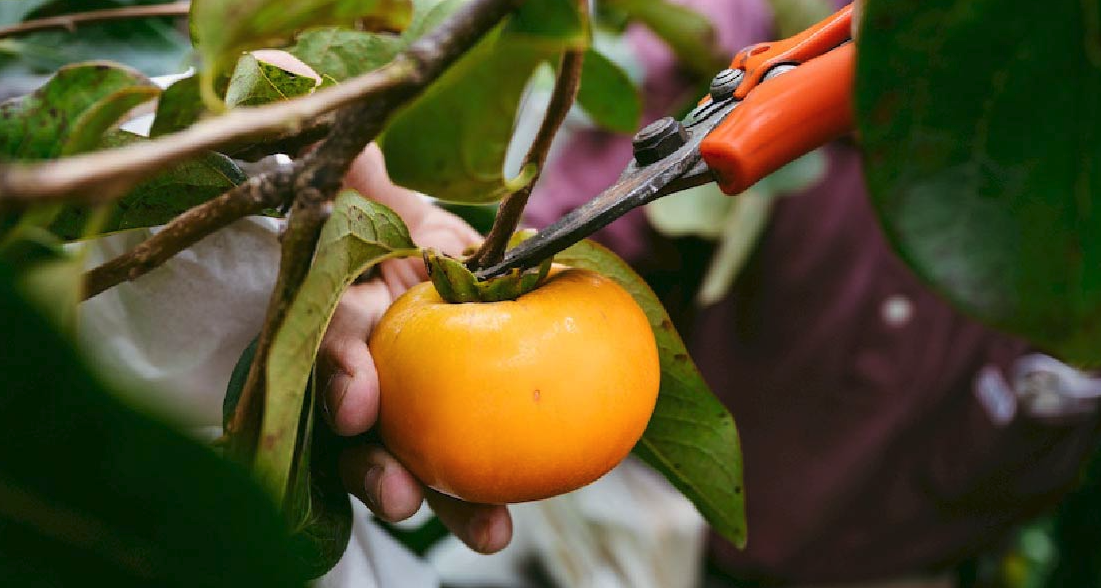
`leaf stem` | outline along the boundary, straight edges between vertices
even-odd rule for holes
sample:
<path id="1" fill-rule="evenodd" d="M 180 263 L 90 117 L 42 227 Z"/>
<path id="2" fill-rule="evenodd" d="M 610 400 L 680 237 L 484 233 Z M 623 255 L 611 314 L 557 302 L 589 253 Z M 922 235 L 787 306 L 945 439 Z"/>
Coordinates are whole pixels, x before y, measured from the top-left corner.
<path id="1" fill-rule="evenodd" d="M 525 186 L 507 196 L 502 200 L 493 225 L 482 246 L 467 262 L 468 267 L 473 270 L 495 264 L 501 260 L 511 237 L 516 230 L 534 186 L 538 180 L 556 134 L 574 102 L 579 87 L 585 49 L 569 49 L 562 55 L 554 88 L 544 118 L 521 168 L 534 165 L 536 174 Z M 584 7 L 581 11 L 583 22 L 587 20 L 588 11 Z"/>
<path id="2" fill-rule="evenodd" d="M 12 36 L 52 29 L 64 29 L 72 33 L 78 25 L 94 22 L 129 19 L 159 17 L 184 17 L 188 15 L 190 7 L 190 1 L 182 1 L 167 4 L 132 6 L 74 13 L 36 19 L 0 28 L 0 39 Z"/>

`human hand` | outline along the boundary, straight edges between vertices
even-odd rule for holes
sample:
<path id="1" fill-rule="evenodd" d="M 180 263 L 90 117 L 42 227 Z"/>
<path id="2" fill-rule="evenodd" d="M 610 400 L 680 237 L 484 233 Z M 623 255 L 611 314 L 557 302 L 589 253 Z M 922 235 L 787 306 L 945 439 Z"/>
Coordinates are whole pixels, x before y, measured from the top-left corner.
<path id="1" fill-rule="evenodd" d="M 341 300 L 321 345 L 318 357 L 320 381 L 326 383 L 322 396 L 326 417 L 337 434 L 352 436 L 366 432 L 377 420 L 379 401 L 379 380 L 367 343 L 370 333 L 391 303 L 407 289 L 427 279 L 423 262 L 418 258 L 386 261 L 381 265 L 379 277 L 352 286 Z M 402 520 L 414 514 L 425 499 L 448 528 L 476 552 L 491 553 L 506 547 L 511 537 L 511 520 L 505 506 L 472 504 L 441 494 L 425 487 L 382 446 L 364 444 L 345 451 L 340 460 L 341 475 L 347 490 L 356 496 L 380 518 L 390 521 Z M 416 243 L 456 255 L 480 241 L 480 236 L 463 221 L 423 200 L 419 195 L 392 184 L 387 176 L 380 151 L 372 144 L 359 156 L 346 178 L 346 184 L 361 193 L 392 208 L 405 220 Z"/>
<path id="2" fill-rule="evenodd" d="M 421 259 L 399 259 L 382 262 L 377 277 L 351 286 L 341 299 L 321 344 L 317 358 L 319 381 L 325 382 L 321 395 L 325 418 L 336 433 L 345 436 L 355 436 L 366 432 L 376 423 L 379 406 L 379 380 L 367 343 L 370 333 L 387 308 L 406 290 L 428 278 Z M 398 521 L 413 516 L 425 499 L 443 523 L 458 537 L 475 551 L 493 553 L 505 547 L 511 539 L 512 529 L 510 516 L 505 506 L 468 503 L 442 494 L 424 486 L 381 445 L 362 444 L 345 450 L 340 459 L 340 473 L 346 490 L 356 496 L 380 519 Z M 418 194 L 393 184 L 387 175 L 381 151 L 372 143 L 354 162 L 345 178 L 345 185 L 395 211 L 405 222 L 415 243 L 454 255 L 481 241 L 481 236 L 461 219 L 429 203 Z M 295 73 L 320 79 L 307 65 L 283 51 L 258 51 L 253 53 L 258 59 Z"/>

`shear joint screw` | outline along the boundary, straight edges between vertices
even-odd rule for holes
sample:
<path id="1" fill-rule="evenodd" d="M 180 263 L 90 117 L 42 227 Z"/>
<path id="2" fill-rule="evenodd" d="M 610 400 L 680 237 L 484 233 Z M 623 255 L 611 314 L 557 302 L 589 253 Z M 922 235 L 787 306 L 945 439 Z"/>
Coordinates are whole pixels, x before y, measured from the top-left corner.
<path id="1" fill-rule="evenodd" d="M 688 141 L 688 135 L 682 123 L 671 117 L 665 117 L 651 123 L 639 131 L 633 139 L 634 155 L 638 165 L 647 165 L 657 162 L 673 153 Z"/>
<path id="2" fill-rule="evenodd" d="M 709 93 L 714 102 L 719 102 L 730 98 L 734 93 L 744 78 L 744 72 L 739 69 L 724 69 L 714 76 L 710 84 Z"/>

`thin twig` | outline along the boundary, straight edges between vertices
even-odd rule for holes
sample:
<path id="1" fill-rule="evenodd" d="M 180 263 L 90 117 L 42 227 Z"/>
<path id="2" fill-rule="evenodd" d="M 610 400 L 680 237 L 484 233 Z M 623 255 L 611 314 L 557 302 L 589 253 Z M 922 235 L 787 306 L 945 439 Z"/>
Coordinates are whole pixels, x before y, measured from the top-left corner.
<path id="1" fill-rule="evenodd" d="M 94 22 L 155 17 L 184 17 L 188 15 L 190 7 L 190 1 L 182 1 L 168 4 L 133 6 L 74 13 L 36 19 L 0 28 L 0 39 L 17 35 L 58 28 L 73 32 L 78 25 Z"/>
<path id="2" fill-rule="evenodd" d="M 535 176 L 522 188 L 504 198 L 497 212 L 493 226 L 479 250 L 467 262 L 471 270 L 492 265 L 501 260 L 510 239 L 518 226 L 534 185 L 538 180 L 554 138 L 573 104 L 579 87 L 584 54 L 584 50 L 570 49 L 563 54 L 552 95 L 539 130 L 525 158 L 522 168 L 535 164 Z"/>
<path id="3" fill-rule="evenodd" d="M 295 200 L 282 248 L 283 255 L 276 287 L 269 302 L 267 314 L 247 380 L 234 414 L 226 429 L 235 440 L 232 451 L 239 456 L 253 456 L 258 445 L 266 386 L 266 360 L 276 333 L 281 327 L 311 263 L 315 246 L 330 205 L 351 163 L 382 129 L 389 116 L 424 89 L 523 0 L 473 0 L 432 32 L 416 42 L 393 62 L 401 67 L 390 69 L 380 91 L 372 95 L 371 99 L 340 111 L 330 136 L 302 160 L 302 169 L 295 175 Z"/>
<path id="4" fill-rule="evenodd" d="M 180 252 L 221 228 L 246 216 L 257 214 L 265 209 L 278 206 L 287 200 L 287 195 L 292 184 L 292 177 L 287 169 L 273 174 L 257 177 L 217 197 L 191 209 L 172 220 L 160 231 L 133 249 L 89 271 L 85 277 L 85 299 L 89 299 L 122 282 L 136 279 L 161 265 Z"/>
<path id="5" fill-rule="evenodd" d="M 23 209 L 32 204 L 68 202 L 86 204 L 104 203 L 118 198 L 150 175 L 213 149 L 247 140 L 280 135 L 293 135 L 314 127 L 317 120 L 330 111 L 371 99 L 390 90 L 396 81 L 420 75 L 418 64 L 407 51 L 380 69 L 304 97 L 253 108 L 236 109 L 226 115 L 202 121 L 180 132 L 130 146 L 33 164 L 19 163 L 0 165 L 0 212 Z"/>

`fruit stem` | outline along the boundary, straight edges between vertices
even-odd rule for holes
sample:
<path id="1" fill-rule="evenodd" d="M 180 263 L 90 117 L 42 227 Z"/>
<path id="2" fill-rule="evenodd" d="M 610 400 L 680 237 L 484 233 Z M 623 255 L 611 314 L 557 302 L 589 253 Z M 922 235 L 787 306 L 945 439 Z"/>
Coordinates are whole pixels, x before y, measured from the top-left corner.
<path id="1" fill-rule="evenodd" d="M 501 261 L 510 239 L 518 227 L 532 190 L 539 178 L 550 150 L 554 138 L 575 100 L 580 83 L 585 48 L 570 48 L 562 55 L 554 88 L 544 118 L 521 167 L 534 166 L 535 174 L 528 183 L 503 199 L 496 215 L 494 223 L 485 241 L 476 253 L 467 260 L 467 267 L 474 270 L 489 266 Z M 579 0 L 579 17 L 583 28 L 588 36 L 589 17 L 588 0 Z"/>

